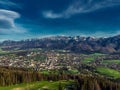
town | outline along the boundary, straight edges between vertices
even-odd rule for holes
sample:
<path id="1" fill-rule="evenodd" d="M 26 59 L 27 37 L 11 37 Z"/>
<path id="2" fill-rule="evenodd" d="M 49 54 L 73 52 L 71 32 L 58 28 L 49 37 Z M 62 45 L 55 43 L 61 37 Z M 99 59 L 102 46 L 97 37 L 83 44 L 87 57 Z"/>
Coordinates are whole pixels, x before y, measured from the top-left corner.
<path id="1" fill-rule="evenodd" d="M 95 68 L 96 67 L 106 67 L 120 71 L 120 55 L 118 54 L 112 55 L 96 53 L 92 54 L 83 54 L 75 53 L 65 50 L 52 50 L 34 49 L 30 49 L 32 50 L 28 50 L 14 51 L 9 53 L 3 54 L 0 55 L 0 66 L 12 67 L 23 68 L 31 68 L 35 70 L 57 70 L 61 69 L 72 70 L 77 70 L 79 72 L 81 68 L 86 65 L 87 66 Z M 89 71 L 89 68 L 88 69 Z"/>

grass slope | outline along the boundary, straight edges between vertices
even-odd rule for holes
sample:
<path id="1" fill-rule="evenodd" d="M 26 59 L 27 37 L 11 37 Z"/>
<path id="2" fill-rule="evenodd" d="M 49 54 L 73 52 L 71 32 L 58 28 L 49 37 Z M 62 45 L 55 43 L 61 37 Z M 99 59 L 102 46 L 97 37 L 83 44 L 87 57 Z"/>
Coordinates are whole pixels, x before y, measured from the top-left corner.
<path id="1" fill-rule="evenodd" d="M 90 62 L 94 61 L 94 58 L 93 58 L 89 57 L 91 58 L 86 58 L 83 60 L 81 61 L 86 64 L 86 63 L 90 63 Z"/>
<path id="2" fill-rule="evenodd" d="M 64 88 L 66 87 L 64 86 L 74 83 L 74 81 L 70 80 L 69 81 L 63 80 L 59 81 L 50 81 L 52 82 L 46 81 L 42 81 L 30 83 L 27 83 L 15 85 L 6 87 L 0 87 L 0 90 L 58 90 L 59 84 L 61 84 L 61 87 Z"/>
<path id="3" fill-rule="evenodd" d="M 105 75 L 108 77 L 111 77 L 115 79 L 120 78 L 120 72 L 116 70 L 108 68 L 101 67 L 97 67 L 97 69 L 96 69 L 98 73 Z"/>
<path id="4" fill-rule="evenodd" d="M 120 60 L 105 60 L 101 63 L 106 64 L 111 64 L 115 63 L 116 64 L 120 64 Z"/>

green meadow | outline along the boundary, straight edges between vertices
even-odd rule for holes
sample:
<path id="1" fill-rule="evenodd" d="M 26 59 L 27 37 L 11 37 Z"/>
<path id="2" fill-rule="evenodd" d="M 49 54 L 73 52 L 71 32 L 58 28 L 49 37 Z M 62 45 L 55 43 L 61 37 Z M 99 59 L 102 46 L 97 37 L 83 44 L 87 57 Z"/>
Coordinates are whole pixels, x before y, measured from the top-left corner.
<path id="1" fill-rule="evenodd" d="M 84 63 L 89 63 L 95 60 L 93 59 L 95 58 L 89 57 L 91 58 L 86 58 L 81 61 Z"/>
<path id="2" fill-rule="evenodd" d="M 111 78 L 116 79 L 120 78 L 120 72 L 116 70 L 108 68 L 102 67 L 97 67 L 96 70 L 97 72 L 108 77 L 113 77 Z"/>
<path id="3" fill-rule="evenodd" d="M 103 60 L 102 63 L 105 64 L 120 64 L 120 60 Z"/>
<path id="4" fill-rule="evenodd" d="M 59 88 L 65 89 L 66 87 L 66 86 L 70 85 L 74 83 L 75 82 L 71 80 L 67 81 L 66 80 L 62 80 L 60 81 L 43 81 L 28 83 L 19 84 L 15 85 L 6 87 L 0 87 L 0 90 L 59 90 Z"/>

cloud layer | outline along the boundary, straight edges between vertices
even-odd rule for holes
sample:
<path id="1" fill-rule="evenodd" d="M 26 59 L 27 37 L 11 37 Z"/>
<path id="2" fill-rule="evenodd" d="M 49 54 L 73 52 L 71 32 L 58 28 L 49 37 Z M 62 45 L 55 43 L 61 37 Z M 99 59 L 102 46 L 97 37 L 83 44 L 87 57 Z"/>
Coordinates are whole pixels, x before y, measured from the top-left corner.
<path id="1" fill-rule="evenodd" d="M 74 3 L 69 6 L 68 7 L 67 9 L 60 13 L 55 13 L 54 11 L 50 10 L 44 11 L 43 14 L 44 18 L 49 18 L 53 19 L 58 18 L 69 18 L 74 15 L 76 14 L 87 13 L 100 9 L 108 7 L 111 7 L 116 5 L 120 5 L 120 0 L 75 0 Z"/>
<path id="2" fill-rule="evenodd" d="M 0 9 L 0 29 L 10 29 L 15 27 L 14 19 L 15 21 L 15 19 L 20 17 L 20 15 L 16 12 L 8 10 Z"/>
<path id="3" fill-rule="evenodd" d="M 13 10 L 16 9 L 22 9 L 22 5 L 21 7 L 20 3 L 15 3 L 15 1 L 13 0 L 0 0 L 0 35 L 6 35 L 21 34 L 25 33 L 28 31 L 21 25 L 23 24 L 19 23 L 16 21 L 15 20 L 19 18 L 22 19 L 20 17 L 21 15 L 17 12 Z"/>
<path id="4" fill-rule="evenodd" d="M 13 2 L 11 1 L 13 0 L 0 0 L 0 8 L 8 9 L 11 8 L 21 8 L 20 5 Z"/>

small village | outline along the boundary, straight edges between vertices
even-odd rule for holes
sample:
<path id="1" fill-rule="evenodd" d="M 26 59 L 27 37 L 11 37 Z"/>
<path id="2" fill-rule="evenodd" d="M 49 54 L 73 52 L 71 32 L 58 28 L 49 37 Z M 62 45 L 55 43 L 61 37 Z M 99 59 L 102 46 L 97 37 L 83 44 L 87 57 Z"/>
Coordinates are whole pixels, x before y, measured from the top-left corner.
<path id="1" fill-rule="evenodd" d="M 107 67 L 118 70 L 120 71 L 120 55 L 114 55 L 98 54 L 92 54 L 88 55 L 84 54 L 79 54 L 65 51 L 45 50 L 38 50 L 34 51 L 30 50 L 31 51 L 24 51 L 24 55 L 22 50 L 22 53 L 21 51 L 15 52 L 10 54 L 0 55 L 0 66 L 12 67 L 23 68 L 32 68 L 36 70 L 56 70 L 60 69 L 75 70 L 79 70 L 77 69 L 82 68 L 83 65 L 87 65 L 93 67 L 99 66 L 103 67 Z"/>

